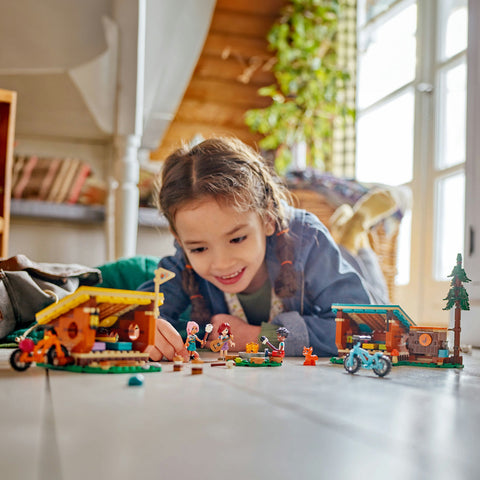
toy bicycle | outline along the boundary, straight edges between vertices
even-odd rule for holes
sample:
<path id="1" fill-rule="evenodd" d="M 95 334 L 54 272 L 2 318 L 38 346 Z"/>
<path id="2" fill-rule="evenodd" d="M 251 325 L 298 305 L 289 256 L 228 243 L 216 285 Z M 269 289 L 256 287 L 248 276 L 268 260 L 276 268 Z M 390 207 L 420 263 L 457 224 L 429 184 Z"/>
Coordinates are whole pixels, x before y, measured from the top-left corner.
<path id="1" fill-rule="evenodd" d="M 19 343 L 19 348 L 13 351 L 10 357 L 10 363 L 13 369 L 19 371 L 23 371 L 29 368 L 33 362 L 38 363 L 47 363 L 51 365 L 66 365 L 72 361 L 65 346 L 61 344 L 56 334 L 54 329 L 47 329 L 44 334 L 44 338 L 36 344 L 29 338 L 23 338 Z"/>
<path id="2" fill-rule="evenodd" d="M 361 343 L 359 339 L 344 360 L 344 367 L 346 371 L 352 374 L 356 373 L 361 366 L 366 369 L 372 369 L 377 376 L 384 377 L 389 373 L 392 367 L 392 364 L 390 358 L 380 352 L 371 353 L 360 347 Z"/>

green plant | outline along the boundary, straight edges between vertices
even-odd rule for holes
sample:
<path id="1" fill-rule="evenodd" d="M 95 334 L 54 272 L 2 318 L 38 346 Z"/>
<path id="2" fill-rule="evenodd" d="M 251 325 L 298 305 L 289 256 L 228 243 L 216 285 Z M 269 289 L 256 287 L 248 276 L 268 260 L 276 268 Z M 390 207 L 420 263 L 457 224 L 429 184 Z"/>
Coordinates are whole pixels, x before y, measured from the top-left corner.
<path id="1" fill-rule="evenodd" d="M 306 165 L 327 171 L 331 170 L 332 141 L 335 119 L 355 114 L 352 110 L 347 108 L 340 100 L 341 92 L 349 78 L 348 72 L 338 67 L 336 41 L 340 8 L 338 0 L 289 0 L 281 12 L 281 16 L 268 32 L 269 49 L 275 52 L 275 62 L 273 68 L 276 84 L 260 88 L 258 92 L 263 96 L 271 97 L 272 101 L 268 107 L 261 109 L 253 109 L 246 112 L 245 121 L 252 131 L 265 135 L 259 144 L 264 150 L 276 150 L 275 166 L 280 173 L 284 173 L 292 161 L 292 150 L 297 144 L 305 143 L 307 152 Z"/>

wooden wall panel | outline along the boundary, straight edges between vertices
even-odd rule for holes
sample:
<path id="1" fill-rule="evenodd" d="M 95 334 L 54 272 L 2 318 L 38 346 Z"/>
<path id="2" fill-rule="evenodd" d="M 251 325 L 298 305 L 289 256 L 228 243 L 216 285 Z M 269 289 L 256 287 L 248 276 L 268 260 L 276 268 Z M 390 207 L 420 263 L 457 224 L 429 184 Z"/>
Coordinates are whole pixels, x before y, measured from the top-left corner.
<path id="1" fill-rule="evenodd" d="M 163 139 L 159 139 L 159 147 L 151 155 L 152 159 L 161 160 L 182 143 L 190 141 L 197 135 L 201 135 L 205 138 L 216 135 L 233 135 L 255 147 L 262 136 L 250 132 L 244 121 L 244 114 L 249 109 L 262 107 L 268 105 L 269 99 L 259 96 L 257 92 L 261 86 L 270 85 L 275 81 L 269 68 L 273 52 L 269 52 L 266 37 L 271 26 L 278 17 L 284 0 L 217 0 L 209 32 L 196 67 L 178 110 Z"/>
<path id="2" fill-rule="evenodd" d="M 244 75 L 248 84 L 259 86 L 271 84 L 274 82 L 274 77 L 270 70 L 263 69 L 264 63 L 255 58 L 247 59 L 240 59 L 230 56 L 225 59 L 219 57 L 205 56 L 200 58 L 196 68 L 195 77 L 202 78 L 214 78 L 234 83 L 238 81 L 245 83 L 242 79 Z M 249 71 L 251 68 L 251 74 Z"/>

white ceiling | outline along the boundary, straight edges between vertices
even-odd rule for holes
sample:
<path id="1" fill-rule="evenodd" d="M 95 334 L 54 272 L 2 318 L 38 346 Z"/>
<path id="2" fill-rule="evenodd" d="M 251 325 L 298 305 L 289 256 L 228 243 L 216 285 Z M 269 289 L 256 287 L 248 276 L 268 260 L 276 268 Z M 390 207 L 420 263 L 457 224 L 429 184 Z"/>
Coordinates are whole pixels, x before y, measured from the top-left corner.
<path id="1" fill-rule="evenodd" d="M 129 134 L 133 127 L 132 116 L 141 114 L 141 147 L 151 149 L 156 147 L 177 109 L 202 49 L 215 4 L 213 0 L 0 0 L 0 88 L 18 91 L 16 135 L 96 140 L 106 140 L 117 134 Z M 144 37 L 138 35 L 138 11 L 142 4 L 146 11 Z M 138 62 L 138 38 L 145 40 L 144 62 Z"/>

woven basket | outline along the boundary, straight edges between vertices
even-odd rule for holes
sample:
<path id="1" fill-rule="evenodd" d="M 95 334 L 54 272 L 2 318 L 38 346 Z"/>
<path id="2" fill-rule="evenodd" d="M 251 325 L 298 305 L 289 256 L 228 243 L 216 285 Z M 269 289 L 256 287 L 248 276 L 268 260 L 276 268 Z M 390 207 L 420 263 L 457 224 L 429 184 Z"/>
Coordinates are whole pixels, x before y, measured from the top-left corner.
<path id="1" fill-rule="evenodd" d="M 386 232 L 383 223 L 381 222 L 371 228 L 369 234 L 369 238 L 372 249 L 377 254 L 380 266 L 384 275 L 388 289 L 390 300 L 394 304 L 395 277 L 396 273 L 397 246 L 399 223 L 393 231 Z M 330 219 L 336 208 L 320 193 L 312 190 L 298 189 L 289 190 L 292 195 L 294 206 L 304 209 L 314 214 L 329 228 L 330 224 Z"/>

